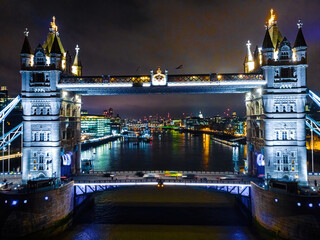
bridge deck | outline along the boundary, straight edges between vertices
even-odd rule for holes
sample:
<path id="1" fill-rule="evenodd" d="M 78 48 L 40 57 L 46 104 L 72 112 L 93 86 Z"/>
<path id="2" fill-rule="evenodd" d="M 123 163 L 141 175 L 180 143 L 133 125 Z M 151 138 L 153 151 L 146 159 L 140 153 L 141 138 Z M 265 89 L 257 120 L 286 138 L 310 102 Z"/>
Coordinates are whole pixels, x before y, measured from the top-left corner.
<path id="1" fill-rule="evenodd" d="M 65 77 L 61 77 L 60 81 L 57 86 L 58 88 L 78 93 L 82 95 L 110 95 L 133 94 L 171 94 L 169 93 L 183 94 L 224 93 L 244 93 L 256 88 L 260 87 L 266 84 L 266 82 L 261 74 L 198 74 L 194 75 L 167 75 L 167 84 L 164 86 L 152 86 L 151 81 L 151 77 L 146 75 L 126 76 L 111 76 Z"/>

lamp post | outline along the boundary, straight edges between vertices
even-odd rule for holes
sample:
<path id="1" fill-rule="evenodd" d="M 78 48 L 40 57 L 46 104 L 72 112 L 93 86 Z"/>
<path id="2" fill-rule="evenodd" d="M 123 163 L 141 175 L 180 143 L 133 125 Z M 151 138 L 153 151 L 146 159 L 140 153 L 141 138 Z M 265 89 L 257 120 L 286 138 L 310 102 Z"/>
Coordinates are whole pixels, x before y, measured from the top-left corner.
<path id="1" fill-rule="evenodd" d="M 313 131 L 311 128 L 311 151 L 312 165 L 312 172 L 314 172 L 314 161 L 313 146 Z"/>

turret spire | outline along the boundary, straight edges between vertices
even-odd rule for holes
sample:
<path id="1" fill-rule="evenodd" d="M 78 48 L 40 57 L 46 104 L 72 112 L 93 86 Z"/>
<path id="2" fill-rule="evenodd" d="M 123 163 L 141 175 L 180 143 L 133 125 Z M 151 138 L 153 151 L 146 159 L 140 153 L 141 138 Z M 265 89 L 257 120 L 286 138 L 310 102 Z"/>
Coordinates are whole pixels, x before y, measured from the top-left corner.
<path id="1" fill-rule="evenodd" d="M 54 20 L 50 23 L 51 25 L 51 26 L 50 30 L 53 31 L 58 32 L 58 27 L 55 23 L 55 17 L 54 15 L 52 19 Z"/>
<path id="2" fill-rule="evenodd" d="M 72 67 L 72 73 L 77 76 L 81 76 L 82 74 L 82 65 L 80 60 L 79 53 L 80 47 L 79 49 L 78 43 L 75 48 L 76 52 L 76 53 Z"/>
<path id="3" fill-rule="evenodd" d="M 28 38 L 29 32 L 27 28 L 26 28 L 24 32 L 25 37 L 23 45 L 21 50 L 21 54 L 32 54 L 32 52 L 30 44 Z"/>
<path id="4" fill-rule="evenodd" d="M 299 19 L 297 24 L 298 28 L 298 33 L 294 44 L 294 48 L 299 47 L 307 47 L 307 46 L 302 30 L 303 23 L 302 23 L 301 19 Z"/>
<path id="5" fill-rule="evenodd" d="M 28 28 L 26 28 L 24 32 L 25 36 L 28 37 L 29 33 Z"/>

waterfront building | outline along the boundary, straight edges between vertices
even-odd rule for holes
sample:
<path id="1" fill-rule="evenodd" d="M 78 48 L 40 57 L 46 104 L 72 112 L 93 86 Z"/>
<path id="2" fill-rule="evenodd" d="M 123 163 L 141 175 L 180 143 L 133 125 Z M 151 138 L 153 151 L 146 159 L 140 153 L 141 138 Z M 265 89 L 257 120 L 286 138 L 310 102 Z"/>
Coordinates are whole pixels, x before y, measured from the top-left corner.
<path id="1" fill-rule="evenodd" d="M 96 138 L 103 137 L 107 135 L 112 135 L 112 123 L 111 119 L 104 116 L 94 115 L 82 115 L 81 118 L 81 131 L 82 139 Z"/>

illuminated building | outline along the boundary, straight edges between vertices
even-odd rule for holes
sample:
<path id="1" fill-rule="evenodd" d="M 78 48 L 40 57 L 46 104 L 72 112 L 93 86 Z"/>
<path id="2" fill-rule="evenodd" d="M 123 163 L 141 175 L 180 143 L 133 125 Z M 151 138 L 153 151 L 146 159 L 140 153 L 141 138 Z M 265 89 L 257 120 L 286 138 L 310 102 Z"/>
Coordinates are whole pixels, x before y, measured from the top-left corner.
<path id="1" fill-rule="evenodd" d="M 253 91 L 247 94 L 246 98 L 247 116 L 247 129 L 248 149 L 249 171 L 257 175 L 263 172 L 258 170 L 265 167 L 264 172 L 266 179 L 278 179 L 290 181 L 299 181 L 299 185 L 307 185 L 306 131 L 305 126 L 306 85 L 307 51 L 307 46 L 302 31 L 302 24 L 300 19 L 298 23 L 298 33 L 293 48 L 287 38 L 282 36 L 277 26 L 277 23 L 273 9 L 269 20 L 262 46 L 262 70 L 267 83 L 263 91 Z"/>
<path id="2" fill-rule="evenodd" d="M 111 127 L 111 119 L 104 116 L 100 116 L 86 115 L 85 116 L 81 116 L 81 133 L 83 137 L 85 136 L 88 138 L 96 138 L 101 137 L 112 134 Z"/>
<path id="3" fill-rule="evenodd" d="M 42 45 L 39 44 L 33 52 L 29 40 L 29 32 L 26 28 L 25 37 L 21 52 L 22 99 L 23 113 L 23 156 L 22 161 L 23 173 L 22 180 L 25 182 L 30 179 L 39 178 L 47 178 L 57 177 L 57 181 L 60 181 L 61 165 L 61 157 L 67 154 L 69 159 L 68 164 L 71 164 L 71 172 L 74 173 L 80 169 L 80 119 L 81 97 L 71 92 L 56 89 L 61 74 L 71 74 L 71 68 L 70 59 L 63 47 L 59 35 L 58 28 L 53 17 L 45 43 Z"/>

